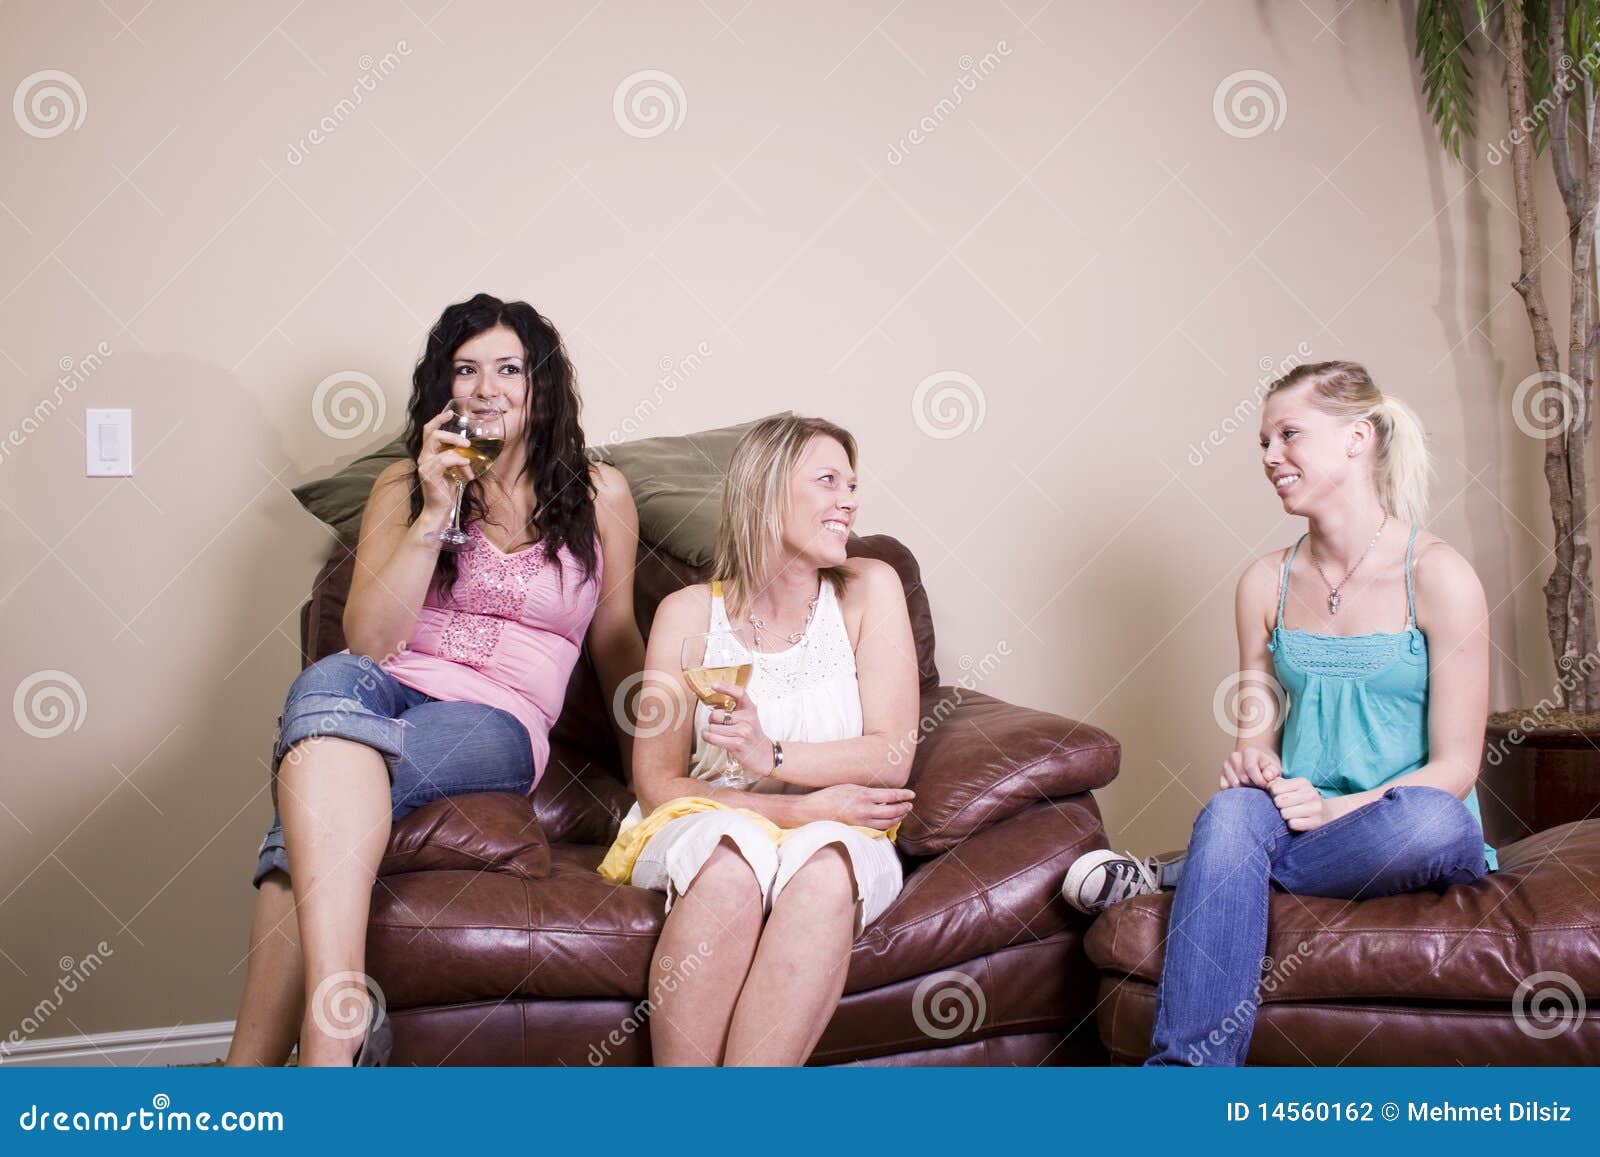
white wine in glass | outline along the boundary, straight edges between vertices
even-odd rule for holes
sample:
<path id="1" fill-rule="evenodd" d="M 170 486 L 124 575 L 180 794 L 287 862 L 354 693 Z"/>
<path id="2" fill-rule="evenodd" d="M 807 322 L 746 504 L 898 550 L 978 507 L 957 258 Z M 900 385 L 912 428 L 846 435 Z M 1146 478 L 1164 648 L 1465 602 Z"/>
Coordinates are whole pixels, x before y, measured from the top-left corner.
<path id="1" fill-rule="evenodd" d="M 451 416 L 438 428 L 461 435 L 469 440 L 468 445 L 453 447 L 456 451 L 469 459 L 474 478 L 481 478 L 497 457 L 504 445 L 505 434 L 502 414 L 471 399 L 457 399 L 450 403 Z M 475 549 L 476 543 L 460 526 L 460 510 L 465 488 L 469 481 L 459 468 L 451 468 L 445 473 L 456 485 L 450 527 L 428 534 L 429 539 L 438 543 L 441 549 L 453 552 L 466 552 Z"/>
<path id="2" fill-rule="evenodd" d="M 692 635 L 685 637 L 682 648 L 682 665 L 686 681 L 697 698 L 713 711 L 731 710 L 736 704 L 730 696 L 713 688 L 714 683 L 732 684 L 742 688 L 746 687 L 753 669 L 748 633 L 743 627 L 731 630 Z M 712 782 L 720 786 L 739 788 L 754 782 L 757 777 L 749 775 L 725 750 L 718 748 L 713 757 L 720 766 Z"/>

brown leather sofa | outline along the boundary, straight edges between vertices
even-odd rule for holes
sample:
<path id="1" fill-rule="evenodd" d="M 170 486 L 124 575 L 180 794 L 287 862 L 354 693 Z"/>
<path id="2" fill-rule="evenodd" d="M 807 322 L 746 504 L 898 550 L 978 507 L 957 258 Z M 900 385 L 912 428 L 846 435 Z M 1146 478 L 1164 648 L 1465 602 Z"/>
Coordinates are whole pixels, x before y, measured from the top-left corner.
<path id="1" fill-rule="evenodd" d="M 1093 1021 L 1099 976 L 1082 949 L 1088 922 L 1059 899 L 1058 887 L 1073 858 L 1106 843 L 1092 791 L 1116 777 L 1121 749 L 1112 737 L 1094 727 L 939 683 L 930 608 L 913 555 L 893 537 L 852 538 L 849 551 L 894 564 L 905 586 L 917 645 L 925 730 L 912 767 L 917 800 L 898 837 L 907 886 L 852 949 L 844 996 L 811 1061 L 823 1064 L 1101 1064 L 1107 1060 Z M 394 1064 L 649 1064 L 649 1024 L 639 1014 L 664 913 L 662 894 L 605 882 L 595 870 L 631 803 L 598 681 L 586 655 L 576 669 L 552 740 L 551 761 L 533 799 L 494 793 L 436 802 L 398 821 L 374 890 L 367 961 L 395 1024 Z M 306 663 L 344 648 L 341 619 L 353 563 L 348 551 L 339 547 L 322 570 L 302 614 L 302 651 Z M 635 577 L 637 617 L 645 632 L 663 595 L 703 576 L 672 556 L 645 549 Z"/>
<path id="2" fill-rule="evenodd" d="M 1469 886 L 1355 902 L 1275 893 L 1269 899 L 1269 937 L 1263 968 L 1262 1002 L 1246 1063 L 1261 1065 L 1505 1065 L 1600 1064 L 1600 819 L 1550 829 L 1498 849 L 1501 869 Z M 1087 940 L 1088 953 L 1105 976 L 1097 1015 L 1103 1040 L 1118 1063 L 1137 1063 L 1148 1055 L 1171 893 L 1139 897 L 1113 907 L 1096 921 Z"/>

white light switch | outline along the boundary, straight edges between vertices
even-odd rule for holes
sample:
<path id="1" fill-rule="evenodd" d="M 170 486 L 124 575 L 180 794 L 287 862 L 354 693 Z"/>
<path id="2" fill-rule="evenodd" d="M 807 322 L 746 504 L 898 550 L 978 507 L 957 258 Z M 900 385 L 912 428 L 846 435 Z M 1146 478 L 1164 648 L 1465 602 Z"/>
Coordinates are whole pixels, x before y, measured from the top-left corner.
<path id="1" fill-rule="evenodd" d="M 132 413 L 130 409 L 86 409 L 85 414 L 86 456 L 86 472 L 88 476 L 132 476 Z"/>

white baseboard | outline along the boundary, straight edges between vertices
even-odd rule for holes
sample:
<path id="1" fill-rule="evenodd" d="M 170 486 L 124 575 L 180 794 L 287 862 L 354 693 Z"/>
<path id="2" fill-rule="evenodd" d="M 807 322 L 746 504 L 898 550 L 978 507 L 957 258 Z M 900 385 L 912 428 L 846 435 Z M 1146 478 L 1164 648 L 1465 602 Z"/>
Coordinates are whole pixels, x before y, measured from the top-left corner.
<path id="1" fill-rule="evenodd" d="M 0 1048 L 0 1066 L 162 1067 L 217 1062 L 225 1056 L 234 1031 L 234 1022 L 228 1021 L 30 1040 Z"/>

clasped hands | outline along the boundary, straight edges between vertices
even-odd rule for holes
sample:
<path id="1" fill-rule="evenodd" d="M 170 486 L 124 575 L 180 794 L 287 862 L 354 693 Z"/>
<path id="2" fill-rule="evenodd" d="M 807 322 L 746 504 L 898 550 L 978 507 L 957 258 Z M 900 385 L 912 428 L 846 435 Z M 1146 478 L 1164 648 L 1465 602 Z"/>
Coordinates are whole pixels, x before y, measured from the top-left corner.
<path id="1" fill-rule="evenodd" d="M 1267 791 L 1290 829 L 1299 833 L 1314 830 L 1334 818 L 1328 808 L 1328 801 L 1321 796 L 1308 778 L 1286 776 L 1277 757 L 1269 751 L 1256 748 L 1248 748 L 1230 754 L 1224 762 L 1220 783 L 1221 789 L 1253 787 Z"/>

